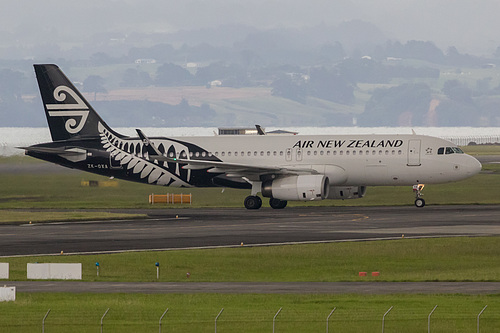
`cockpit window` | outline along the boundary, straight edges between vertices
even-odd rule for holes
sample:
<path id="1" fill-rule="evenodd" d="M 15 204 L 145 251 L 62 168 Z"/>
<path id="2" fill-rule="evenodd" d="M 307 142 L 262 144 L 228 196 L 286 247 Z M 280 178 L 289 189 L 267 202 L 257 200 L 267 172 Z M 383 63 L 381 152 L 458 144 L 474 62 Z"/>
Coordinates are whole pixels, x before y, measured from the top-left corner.
<path id="1" fill-rule="evenodd" d="M 464 154 L 464 153 L 460 148 L 456 147 L 440 147 L 438 150 L 438 155 L 447 154 L 456 154 L 454 153 L 460 154 Z"/>

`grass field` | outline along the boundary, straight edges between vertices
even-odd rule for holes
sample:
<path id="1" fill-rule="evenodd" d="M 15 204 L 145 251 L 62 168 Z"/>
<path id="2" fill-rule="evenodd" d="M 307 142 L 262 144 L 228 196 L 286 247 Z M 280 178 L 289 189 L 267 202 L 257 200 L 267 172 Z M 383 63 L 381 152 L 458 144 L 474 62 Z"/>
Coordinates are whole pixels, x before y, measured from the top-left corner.
<path id="1" fill-rule="evenodd" d="M 424 332 L 427 326 L 427 315 L 438 305 L 431 322 L 432 332 L 470 332 L 476 328 L 478 313 L 488 304 L 487 309 L 481 317 L 481 332 L 496 332 L 500 324 L 500 294 L 489 295 L 342 295 L 190 294 L 168 294 L 164 295 L 124 294 L 18 293 L 16 302 L 0 303 L 0 330 L 10 332 L 39 331 L 44 313 L 52 309 L 45 323 L 46 332 L 96 332 L 100 327 L 100 320 L 106 309 L 111 308 L 104 320 L 104 332 L 154 332 L 158 330 L 158 321 L 165 309 L 170 308 L 163 320 L 163 332 L 205 332 L 214 330 L 215 318 L 220 310 L 224 309 L 217 326 L 219 332 L 258 332 L 271 331 L 273 315 L 282 308 L 276 322 L 276 332 L 316 332 L 325 330 L 327 317 L 332 309 L 337 308 L 329 322 L 330 332 L 372 332 L 380 329 L 383 315 L 390 307 L 395 306 L 385 319 L 385 331 L 390 332 Z M 82 262 L 85 281 L 154 281 L 156 277 L 154 262 L 160 261 L 162 270 L 160 281 L 187 281 L 185 272 L 191 272 L 190 281 L 424 281 L 464 280 L 469 281 L 500 280 L 500 250 L 497 237 L 464 238 L 445 239 L 408 240 L 270 247 L 135 253 L 110 255 L 13 258 L 1 258 L 11 264 L 11 279 L 22 280 L 25 276 L 26 262 Z M 381 277 L 360 278 L 357 273 L 361 270 L 380 270 Z M 100 261 L 101 269 L 99 279 L 95 274 L 95 261 Z"/>
<path id="2" fill-rule="evenodd" d="M 277 282 L 281 281 L 294 282 L 382 281 L 500 281 L 500 237 L 471 237 L 432 239 L 358 242 L 264 247 L 241 247 L 230 249 L 181 250 L 154 252 L 144 252 L 98 255 L 70 256 L 62 255 L 42 257 L 38 256 L 14 258 L 2 258 L 1 261 L 10 263 L 10 279 L 15 280 L 26 280 L 26 264 L 36 262 L 82 262 L 84 281 L 152 282 L 157 281 L 155 263 L 159 261 L 161 269 L 160 282 Z M 359 277 L 359 271 L 371 272 L 376 271 L 381 272 L 379 277 Z M 100 262 L 100 276 L 96 275 L 95 262 Z M 187 272 L 191 272 L 189 280 L 185 277 Z"/>
<path id="3" fill-rule="evenodd" d="M 434 307 L 438 305 L 431 319 L 431 332 L 475 332 L 479 312 L 488 305 L 481 318 L 481 332 L 497 332 L 500 325 L 500 296 L 430 295 L 399 295 L 377 296 L 343 295 L 240 295 L 210 294 L 181 295 L 177 294 L 161 295 L 114 294 L 68 294 L 50 293 L 28 294 L 19 293 L 16 303 L 0 303 L 0 328 L 6 332 L 34 332 L 41 331 L 43 316 L 52 309 L 45 322 L 45 332 L 99 332 L 101 318 L 106 310 L 110 309 L 103 321 L 103 332 L 158 332 L 160 318 L 165 309 L 170 308 L 162 321 L 162 332 L 214 332 L 216 314 L 225 308 L 217 323 L 217 332 L 272 332 L 273 318 L 279 308 L 283 309 L 276 318 L 275 327 L 276 332 L 324 332 L 326 328 L 326 319 L 332 309 L 337 307 L 329 321 L 329 332 L 376 332 L 382 329 L 382 316 L 391 306 L 395 306 L 385 318 L 385 332 L 427 332 L 427 317 Z"/>

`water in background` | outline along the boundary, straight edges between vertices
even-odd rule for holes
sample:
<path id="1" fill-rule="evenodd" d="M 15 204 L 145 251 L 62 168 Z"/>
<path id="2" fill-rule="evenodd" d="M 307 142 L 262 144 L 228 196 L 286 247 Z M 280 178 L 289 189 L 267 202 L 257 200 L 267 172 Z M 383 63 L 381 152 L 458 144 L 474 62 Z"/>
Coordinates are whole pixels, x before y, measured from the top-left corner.
<path id="1" fill-rule="evenodd" d="M 288 131 L 297 132 L 302 135 L 369 134 L 412 134 L 412 129 L 418 134 L 427 135 L 439 137 L 447 139 L 459 145 L 466 145 L 470 142 L 475 142 L 479 144 L 486 143 L 500 143 L 500 127 L 483 127 L 479 128 L 469 127 L 359 127 L 299 127 L 281 128 L 267 127 L 265 131 L 271 131 L 279 129 Z M 0 127 L 0 156 L 20 155 L 25 152 L 21 149 L 15 147 L 22 147 L 44 142 L 50 142 L 51 138 L 48 128 L 26 128 Z M 174 137 L 191 136 L 213 136 L 219 130 L 214 127 L 178 127 L 176 128 L 142 128 L 145 134 L 151 137 L 156 136 Z M 135 128 L 116 128 L 115 130 L 122 134 L 137 137 Z"/>

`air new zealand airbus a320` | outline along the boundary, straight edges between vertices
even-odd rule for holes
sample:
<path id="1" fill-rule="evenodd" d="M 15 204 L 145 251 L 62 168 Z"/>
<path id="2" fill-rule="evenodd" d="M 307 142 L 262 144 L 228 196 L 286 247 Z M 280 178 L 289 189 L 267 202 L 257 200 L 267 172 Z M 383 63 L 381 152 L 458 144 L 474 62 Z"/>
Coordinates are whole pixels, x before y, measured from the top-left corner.
<path id="1" fill-rule="evenodd" d="M 82 95 L 56 65 L 34 65 L 34 67 L 53 142 L 24 147 L 27 155 L 69 167 L 111 177 L 156 185 L 183 187 L 206 187 L 219 186 L 251 189 L 251 194 L 243 201 L 247 209 L 259 209 L 263 203 L 258 193 L 270 199 L 270 207 L 277 209 L 284 208 L 289 200 L 304 201 L 330 199 L 351 199 L 364 197 L 367 186 L 413 185 L 416 195 L 415 206 L 422 207 L 426 204 L 419 193 L 423 183 L 435 184 L 461 180 L 477 174 L 481 169 L 481 164 L 452 143 L 439 138 L 419 135 L 356 135 L 272 136 L 264 135 L 248 136 L 242 135 L 201 137 L 147 137 L 138 129 L 138 137 L 127 137 L 112 130 L 100 117 Z"/>

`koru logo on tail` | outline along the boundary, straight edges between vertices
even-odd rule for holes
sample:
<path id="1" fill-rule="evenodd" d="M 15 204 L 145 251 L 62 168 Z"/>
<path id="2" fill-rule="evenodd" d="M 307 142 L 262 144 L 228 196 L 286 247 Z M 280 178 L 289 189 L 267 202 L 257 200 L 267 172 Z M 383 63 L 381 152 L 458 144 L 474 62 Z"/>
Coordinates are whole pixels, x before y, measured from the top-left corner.
<path id="1" fill-rule="evenodd" d="M 46 109 L 47 107 L 49 117 L 80 117 L 79 124 L 77 119 L 71 118 L 66 120 L 65 128 L 68 133 L 75 134 L 81 131 L 84 126 L 90 111 L 86 104 L 83 101 L 71 88 L 61 85 L 56 88 L 53 93 L 55 100 L 61 102 L 65 102 L 68 93 L 77 103 L 67 104 L 46 104 Z"/>

